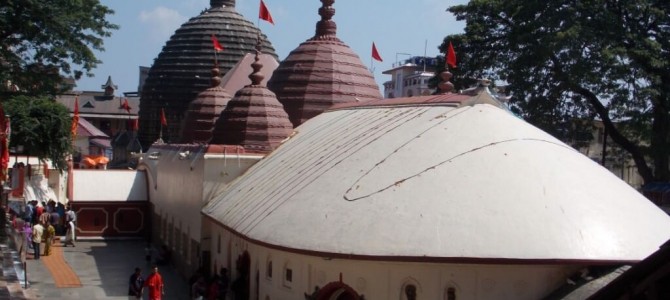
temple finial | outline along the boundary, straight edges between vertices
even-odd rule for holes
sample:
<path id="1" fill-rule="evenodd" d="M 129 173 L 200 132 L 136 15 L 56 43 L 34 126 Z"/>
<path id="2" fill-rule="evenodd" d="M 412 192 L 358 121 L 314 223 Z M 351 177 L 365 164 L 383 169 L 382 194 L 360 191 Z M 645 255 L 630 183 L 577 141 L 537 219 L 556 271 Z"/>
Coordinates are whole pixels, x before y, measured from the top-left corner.
<path id="1" fill-rule="evenodd" d="M 235 7 L 235 0 L 210 0 L 210 4 L 211 8 L 215 8 L 224 6 L 231 7 Z"/>
<path id="2" fill-rule="evenodd" d="M 450 81 L 450 80 L 453 76 L 453 74 L 448 71 L 444 70 L 440 75 L 442 80 L 438 85 L 439 88 L 442 94 L 445 94 L 450 92 L 454 89 L 454 85 Z"/>
<path id="3" fill-rule="evenodd" d="M 261 40 L 260 31 L 257 39 L 256 48 L 254 61 L 251 65 L 253 70 L 252 74 L 249 75 L 250 80 L 251 78 L 252 85 L 260 85 L 263 79 L 264 79 L 264 75 L 260 72 L 263 66 L 260 62 L 261 46 Z"/>
<path id="4" fill-rule="evenodd" d="M 321 20 L 317 22 L 316 29 L 316 37 L 327 36 L 335 36 L 337 27 L 335 22 L 331 20 L 335 13 L 335 10 L 332 6 L 335 0 L 321 0 L 322 4 L 323 4 L 321 8 L 319 8 L 319 15 L 321 16 Z"/>

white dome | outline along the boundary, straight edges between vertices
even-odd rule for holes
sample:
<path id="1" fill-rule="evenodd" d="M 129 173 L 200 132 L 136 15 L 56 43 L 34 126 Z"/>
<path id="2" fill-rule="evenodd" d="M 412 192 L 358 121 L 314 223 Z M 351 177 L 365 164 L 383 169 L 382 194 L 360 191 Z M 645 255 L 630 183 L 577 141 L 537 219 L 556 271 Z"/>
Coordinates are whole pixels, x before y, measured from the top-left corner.
<path id="1" fill-rule="evenodd" d="M 351 108 L 325 112 L 297 128 L 297 134 L 231 184 L 227 190 L 208 204 L 203 212 L 248 239 L 272 246 L 320 255 L 381 256 L 399 259 L 511 260 L 631 261 L 640 260 L 653 252 L 670 237 L 670 218 L 640 194 L 602 167 L 563 143 L 500 108 L 485 104 L 457 108 L 453 105 Z"/>

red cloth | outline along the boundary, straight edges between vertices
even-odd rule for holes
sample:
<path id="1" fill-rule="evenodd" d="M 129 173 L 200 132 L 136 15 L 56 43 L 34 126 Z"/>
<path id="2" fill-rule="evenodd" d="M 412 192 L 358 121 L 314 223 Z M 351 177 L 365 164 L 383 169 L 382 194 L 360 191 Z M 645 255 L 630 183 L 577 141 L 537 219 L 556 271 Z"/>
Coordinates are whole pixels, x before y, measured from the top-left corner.
<path id="1" fill-rule="evenodd" d="M 149 300 L 160 300 L 162 296 L 163 286 L 163 281 L 161 275 L 158 273 L 151 273 L 146 279 L 144 285 L 148 290 Z"/>

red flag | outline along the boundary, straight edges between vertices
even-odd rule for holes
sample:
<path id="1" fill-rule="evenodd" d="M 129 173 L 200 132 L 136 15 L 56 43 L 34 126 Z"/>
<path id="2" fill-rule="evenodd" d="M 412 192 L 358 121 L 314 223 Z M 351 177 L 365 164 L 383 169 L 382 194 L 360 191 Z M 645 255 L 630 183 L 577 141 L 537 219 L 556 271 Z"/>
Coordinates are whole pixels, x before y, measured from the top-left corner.
<path id="1" fill-rule="evenodd" d="M 126 98 L 121 106 L 121 108 L 125 109 L 128 112 L 126 113 L 130 113 L 131 107 L 129 106 L 127 98 Z"/>
<path id="2" fill-rule="evenodd" d="M 0 102 L 0 128 L 2 132 L 0 132 L 1 137 L 0 142 L 1 151 L 0 160 L 0 166 L 1 170 L 0 179 L 5 180 L 7 179 L 8 169 L 9 159 L 10 161 L 8 145 L 9 147 L 9 141 L 8 143 L 10 132 L 9 118 L 5 116 L 4 110 Z"/>
<path id="3" fill-rule="evenodd" d="M 160 119 L 161 125 L 167 127 L 168 125 L 164 110 L 165 109 L 161 108 L 160 117 Z"/>
<path id="4" fill-rule="evenodd" d="M 383 62 L 383 60 L 380 55 L 378 51 L 374 42 L 372 44 L 372 58 L 380 62 Z"/>
<path id="5" fill-rule="evenodd" d="M 218 40 L 214 34 L 211 35 L 211 41 L 212 39 L 213 46 L 216 51 L 220 51 L 224 50 L 223 46 L 220 44 Z"/>
<path id="6" fill-rule="evenodd" d="M 259 15 L 259 19 L 265 20 L 273 25 L 274 25 L 273 19 L 271 15 L 269 10 L 265 4 L 263 0 L 260 1 Z"/>
<path id="7" fill-rule="evenodd" d="M 446 59 L 446 63 L 451 67 L 455 69 L 457 65 L 456 60 L 456 55 L 453 46 L 451 42 L 449 42 L 448 51 Z"/>
<path id="8" fill-rule="evenodd" d="M 71 125 L 71 134 L 73 138 L 76 137 L 77 130 L 79 118 L 79 111 L 78 96 L 76 96 L 75 99 L 74 108 L 73 117 Z"/>

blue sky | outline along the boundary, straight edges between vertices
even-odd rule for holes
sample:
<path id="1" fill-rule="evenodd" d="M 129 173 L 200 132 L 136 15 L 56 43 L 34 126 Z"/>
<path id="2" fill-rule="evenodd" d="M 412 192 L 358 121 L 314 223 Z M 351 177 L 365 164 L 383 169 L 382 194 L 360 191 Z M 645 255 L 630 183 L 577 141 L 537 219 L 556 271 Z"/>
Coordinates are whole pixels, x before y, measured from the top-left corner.
<path id="1" fill-rule="evenodd" d="M 373 63 L 375 80 L 380 84 L 391 79 L 380 73 L 384 70 L 389 69 L 395 61 L 409 58 L 406 54 L 435 56 L 439 54 L 437 48 L 446 35 L 462 32 L 465 23 L 459 22 L 446 10 L 449 6 L 466 3 L 466 0 L 416 0 L 412 1 L 390 0 L 337 0 L 334 5 L 336 12 L 334 19 L 338 26 L 337 36 L 357 53 L 366 67 L 370 66 L 371 45 L 374 41 L 384 61 Z M 150 66 L 174 31 L 189 19 L 209 7 L 209 0 L 100 0 L 103 4 L 114 10 L 115 14 L 109 17 L 111 22 L 120 25 L 120 29 L 113 32 L 111 37 L 105 39 L 105 51 L 96 53 L 101 62 L 93 72 L 95 77 L 85 77 L 78 81 L 76 89 L 98 91 L 109 75 L 119 87 L 119 93 L 137 90 L 139 66 Z M 274 26 L 266 22 L 260 22 L 260 29 L 269 37 L 280 59 L 284 58 L 301 43 L 314 35 L 315 25 L 320 18 L 317 12 L 322 3 L 317 0 L 264 0 L 276 22 Z M 259 0 L 237 0 L 236 10 L 251 21 L 257 23 Z"/>

